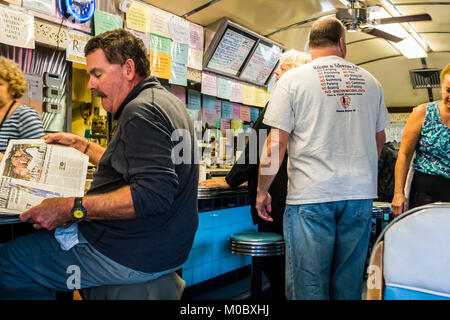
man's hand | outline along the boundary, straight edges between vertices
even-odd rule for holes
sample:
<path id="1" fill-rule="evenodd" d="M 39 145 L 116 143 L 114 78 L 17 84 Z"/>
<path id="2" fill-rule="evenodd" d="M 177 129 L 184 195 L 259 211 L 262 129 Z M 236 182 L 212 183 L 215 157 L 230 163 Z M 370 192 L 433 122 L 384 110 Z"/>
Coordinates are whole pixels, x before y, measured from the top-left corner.
<path id="1" fill-rule="evenodd" d="M 272 201 L 271 197 L 269 193 L 265 192 L 266 193 L 258 193 L 256 199 L 256 203 L 255 207 L 257 211 L 259 216 L 264 220 L 266 221 L 273 222 L 273 218 L 268 214 L 272 211 L 271 206 L 271 201 Z"/>
<path id="2" fill-rule="evenodd" d="M 58 132 L 60 133 L 55 133 L 44 136 L 42 139 L 44 139 L 45 143 L 50 144 L 58 144 L 66 146 L 72 147 L 83 153 L 84 153 L 89 142 L 87 139 L 81 137 L 74 134 L 62 132 Z"/>
<path id="3" fill-rule="evenodd" d="M 35 229 L 43 229 L 52 230 L 58 227 L 71 220 L 72 220 L 71 210 L 72 210 L 74 203 L 74 197 L 70 198 L 52 198 L 43 200 L 40 204 L 22 213 L 19 217 L 21 221 L 32 223 Z"/>

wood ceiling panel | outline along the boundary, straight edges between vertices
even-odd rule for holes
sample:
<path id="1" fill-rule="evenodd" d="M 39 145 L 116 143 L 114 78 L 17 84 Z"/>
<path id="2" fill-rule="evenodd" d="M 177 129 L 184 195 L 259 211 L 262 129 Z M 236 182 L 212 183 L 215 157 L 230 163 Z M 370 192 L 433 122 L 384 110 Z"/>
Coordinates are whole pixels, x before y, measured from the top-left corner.
<path id="1" fill-rule="evenodd" d="M 405 106 L 414 107 L 423 103 L 428 102 L 428 93 L 426 89 L 412 89 L 412 84 L 410 79 L 409 70 L 423 68 L 420 59 L 407 59 L 402 56 L 374 62 L 360 66 L 370 72 L 381 84 L 383 88 L 385 99 L 385 104 L 389 107 L 400 107 Z"/>
<path id="2" fill-rule="evenodd" d="M 421 34 L 422 37 L 428 44 L 433 51 L 450 51 L 450 33 L 441 33 L 443 34 L 437 33 L 429 33 L 425 34 Z"/>
<path id="3" fill-rule="evenodd" d="M 368 61 L 390 56 L 400 55 L 400 53 L 391 45 L 385 40 L 378 38 L 374 38 L 372 39 L 352 44 L 347 47 L 347 55 L 346 59 L 350 61 L 355 64 L 359 64 Z"/>
<path id="4" fill-rule="evenodd" d="M 398 5 L 397 8 L 403 15 L 411 15 L 424 13 L 428 13 L 431 17 L 433 21 L 412 22 L 410 23 L 418 33 L 424 32 L 443 31 L 450 31 L 450 22 L 449 18 L 450 10 L 450 1 L 448 5 Z"/>

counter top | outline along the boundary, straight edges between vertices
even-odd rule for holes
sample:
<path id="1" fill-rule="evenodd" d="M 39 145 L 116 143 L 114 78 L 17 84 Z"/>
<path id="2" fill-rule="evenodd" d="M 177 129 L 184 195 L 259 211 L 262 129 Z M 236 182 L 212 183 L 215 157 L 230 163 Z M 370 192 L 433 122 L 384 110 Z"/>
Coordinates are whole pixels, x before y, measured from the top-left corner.
<path id="1" fill-rule="evenodd" d="M 207 199 L 223 197 L 231 196 L 241 194 L 246 194 L 248 190 L 248 189 L 247 185 L 242 185 L 237 188 L 234 189 L 230 189 L 232 188 L 227 189 L 215 187 L 198 187 L 198 199 Z"/>

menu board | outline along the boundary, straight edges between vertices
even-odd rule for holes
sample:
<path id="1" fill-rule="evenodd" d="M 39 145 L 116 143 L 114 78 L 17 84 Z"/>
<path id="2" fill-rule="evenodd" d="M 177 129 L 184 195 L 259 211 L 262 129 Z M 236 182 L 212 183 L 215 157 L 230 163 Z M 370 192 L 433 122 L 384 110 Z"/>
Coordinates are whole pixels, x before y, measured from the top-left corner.
<path id="1" fill-rule="evenodd" d="M 275 45 L 267 44 L 260 42 L 250 58 L 249 61 L 242 72 L 240 76 L 241 79 L 246 80 L 259 85 L 264 85 L 274 69 L 277 63 L 279 58 L 283 52 L 281 48 Z"/>
<path id="2" fill-rule="evenodd" d="M 215 50 L 215 51 L 208 63 L 207 68 L 224 73 L 236 76 L 241 69 L 245 61 L 257 39 L 241 32 L 239 32 L 228 27 L 225 31 Z"/>

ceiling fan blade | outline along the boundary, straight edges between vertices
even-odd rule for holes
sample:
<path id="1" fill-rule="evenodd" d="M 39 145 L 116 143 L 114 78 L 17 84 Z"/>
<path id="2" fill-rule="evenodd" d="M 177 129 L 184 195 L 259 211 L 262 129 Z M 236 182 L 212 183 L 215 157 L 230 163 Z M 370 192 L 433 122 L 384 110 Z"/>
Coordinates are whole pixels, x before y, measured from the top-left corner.
<path id="1" fill-rule="evenodd" d="M 398 37 L 391 34 L 378 29 L 369 27 L 364 27 L 366 28 L 362 28 L 361 31 L 377 37 L 383 38 L 390 41 L 395 42 L 399 42 L 405 39 Z"/>
<path id="2" fill-rule="evenodd" d="M 385 18 L 377 19 L 377 23 L 380 24 L 402 23 L 408 22 L 421 21 L 427 21 L 432 20 L 430 15 L 428 14 L 416 14 L 418 15 L 402 16 L 397 17 Z"/>

